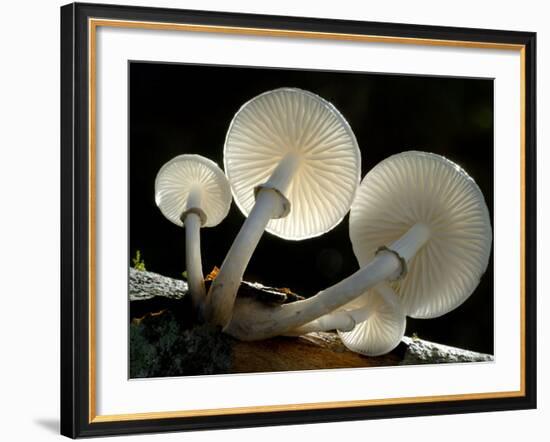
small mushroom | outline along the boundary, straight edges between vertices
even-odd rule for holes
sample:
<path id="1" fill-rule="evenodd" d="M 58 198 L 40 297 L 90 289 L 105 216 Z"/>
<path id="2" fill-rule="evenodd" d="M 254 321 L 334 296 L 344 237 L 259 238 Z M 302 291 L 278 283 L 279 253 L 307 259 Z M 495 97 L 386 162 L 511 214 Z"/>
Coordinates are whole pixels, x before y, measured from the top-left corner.
<path id="1" fill-rule="evenodd" d="M 346 347 L 355 352 L 368 356 L 377 356 L 385 354 L 394 349 L 401 341 L 404 335 L 406 326 L 406 318 L 399 304 L 395 302 L 396 295 L 391 287 L 384 282 L 377 286 L 345 306 L 345 310 L 356 320 L 357 324 L 352 330 L 337 329 L 338 334 Z"/>
<path id="2" fill-rule="evenodd" d="M 355 352 L 369 356 L 377 356 L 388 353 L 398 345 L 403 337 L 406 326 L 406 317 L 403 313 L 396 294 L 389 285 L 382 283 L 348 304 L 341 309 L 323 316 L 285 334 L 289 336 L 297 336 L 312 332 L 329 331 L 336 330 L 345 346 Z"/>
<path id="3" fill-rule="evenodd" d="M 352 351 L 368 356 L 377 356 L 388 353 L 400 343 L 404 335 L 406 326 L 406 318 L 401 307 L 398 296 L 388 284 L 381 283 L 375 287 L 349 303 L 341 309 L 325 315 L 285 334 L 287 336 L 297 336 L 312 332 L 329 331 L 336 330 L 345 346 Z"/>
<path id="4" fill-rule="evenodd" d="M 360 152 L 354 135 L 348 123 L 332 104 L 311 92 L 290 88 L 282 88 L 263 93 L 244 104 L 235 115 L 230 125 L 225 142 L 224 157 L 225 169 L 236 204 L 247 218 L 229 251 L 210 289 L 207 304 L 207 313 L 212 323 L 225 327 L 230 321 L 236 294 L 245 270 L 256 246 L 265 230 L 284 239 L 301 240 L 321 235 L 336 226 L 349 210 L 360 179 Z"/>
<path id="5" fill-rule="evenodd" d="M 198 155 L 184 154 L 176 157 L 164 164 L 159 171 L 155 180 L 155 201 L 164 216 L 173 223 L 181 227 L 185 225 L 186 235 L 186 265 L 189 287 L 194 307 L 198 308 L 204 300 L 205 290 L 201 259 L 200 238 L 200 228 L 217 226 L 227 215 L 231 202 L 231 194 L 228 181 L 224 173 L 213 161 Z"/>
<path id="6" fill-rule="evenodd" d="M 362 295 L 382 282 L 391 282 L 399 296 L 399 303 L 405 315 L 420 318 L 430 318 L 442 315 L 457 307 L 468 298 L 475 289 L 487 267 L 491 250 L 492 234 L 489 213 L 482 194 L 475 182 L 462 168 L 442 156 L 423 152 L 411 151 L 392 156 L 381 162 L 367 174 L 358 191 L 350 214 L 350 235 L 354 251 L 362 268 L 345 279 L 307 299 L 286 305 L 261 317 L 252 318 L 246 325 L 251 335 L 259 339 L 286 333 L 333 312 Z M 240 318 L 240 329 L 245 329 L 246 318 Z"/>

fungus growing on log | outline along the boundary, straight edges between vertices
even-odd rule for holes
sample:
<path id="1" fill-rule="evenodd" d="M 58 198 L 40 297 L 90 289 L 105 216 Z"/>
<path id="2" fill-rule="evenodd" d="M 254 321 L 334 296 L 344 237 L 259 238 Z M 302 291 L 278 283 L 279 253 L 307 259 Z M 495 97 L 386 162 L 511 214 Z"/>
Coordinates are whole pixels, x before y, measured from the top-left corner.
<path id="1" fill-rule="evenodd" d="M 181 227 L 185 225 L 186 233 L 186 262 L 187 276 L 194 307 L 199 308 L 205 300 L 205 290 L 201 259 L 200 236 L 200 228 L 217 226 L 227 215 L 231 202 L 231 195 L 228 182 L 224 173 L 213 161 L 198 155 L 185 154 L 177 156 L 162 166 L 155 179 L 155 202 L 165 217 L 175 224 Z"/>

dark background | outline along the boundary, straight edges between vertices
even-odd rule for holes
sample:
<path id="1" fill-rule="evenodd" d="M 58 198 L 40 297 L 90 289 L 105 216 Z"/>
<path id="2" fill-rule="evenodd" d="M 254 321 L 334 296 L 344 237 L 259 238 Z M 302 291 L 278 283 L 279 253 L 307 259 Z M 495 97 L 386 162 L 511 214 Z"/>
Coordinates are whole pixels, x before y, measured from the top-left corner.
<path id="1" fill-rule="evenodd" d="M 212 159 L 223 168 L 223 145 L 227 129 L 234 114 L 244 102 L 265 91 L 285 86 L 309 90 L 332 102 L 351 125 L 362 151 L 362 177 L 381 160 L 395 153 L 413 149 L 438 153 L 458 163 L 474 178 L 483 193 L 493 220 L 493 80 L 374 74 L 130 62 L 130 102 L 129 253 L 132 258 L 139 249 L 148 270 L 178 278 L 185 269 L 185 231 L 165 219 L 154 203 L 154 179 L 161 166 L 175 156 L 184 153 L 197 153 Z M 348 215 L 336 228 L 321 237 L 297 242 L 284 240 L 267 233 L 262 237 L 245 274 L 245 279 L 279 287 L 287 287 L 307 297 L 339 281 L 359 269 L 348 236 Z M 416 334 L 423 339 L 493 354 L 493 261 L 492 254 L 488 269 L 477 289 L 463 305 L 440 318 L 425 320 L 407 319 L 407 335 Z M 220 266 L 245 217 L 233 203 L 228 216 L 218 227 L 201 229 L 203 267 L 206 274 L 215 265 Z"/>

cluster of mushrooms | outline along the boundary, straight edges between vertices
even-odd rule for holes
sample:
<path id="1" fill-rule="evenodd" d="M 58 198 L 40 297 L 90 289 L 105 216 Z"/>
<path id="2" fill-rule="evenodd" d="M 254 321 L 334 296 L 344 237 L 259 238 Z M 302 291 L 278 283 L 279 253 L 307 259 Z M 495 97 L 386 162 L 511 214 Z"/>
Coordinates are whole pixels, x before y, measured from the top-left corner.
<path id="1" fill-rule="evenodd" d="M 406 151 L 387 158 L 371 169 L 360 183 L 361 153 L 351 127 L 335 107 L 324 99 L 310 92 L 294 88 L 282 88 L 263 93 L 244 104 L 234 116 L 227 133 L 224 149 L 224 173 L 214 162 L 199 155 L 186 154 L 175 157 L 159 170 L 155 183 L 155 201 L 165 217 L 179 226 L 185 226 L 187 276 L 192 303 L 198 317 L 240 340 L 258 340 L 280 335 L 296 336 L 311 332 L 336 330 L 346 347 L 355 352 L 371 356 L 385 354 L 397 346 L 405 333 L 406 317 L 434 319 L 461 305 L 474 291 L 487 267 L 491 249 L 492 235 L 489 212 L 481 192 L 472 178 L 458 165 L 438 154 L 416 151 Z M 236 297 L 245 271 L 264 230 L 283 239 L 297 241 L 320 236 L 338 225 L 350 210 L 350 239 L 361 269 L 336 284 L 307 299 L 280 305 L 265 304 L 248 297 Z M 246 218 L 210 288 L 206 292 L 201 261 L 200 228 L 218 225 L 228 213 L 233 198 Z"/>

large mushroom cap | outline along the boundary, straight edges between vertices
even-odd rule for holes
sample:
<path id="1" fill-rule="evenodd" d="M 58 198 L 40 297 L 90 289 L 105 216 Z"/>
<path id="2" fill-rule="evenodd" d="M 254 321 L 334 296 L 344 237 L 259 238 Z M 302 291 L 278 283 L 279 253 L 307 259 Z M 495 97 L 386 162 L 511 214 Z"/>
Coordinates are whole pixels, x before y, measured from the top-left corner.
<path id="1" fill-rule="evenodd" d="M 351 350 L 358 353 L 369 356 L 377 356 L 388 353 L 396 347 L 404 336 L 406 325 L 406 317 L 400 310 L 395 308 L 386 302 L 381 294 L 374 288 L 345 306 L 345 310 L 352 310 L 356 308 L 364 308 L 371 312 L 367 320 L 359 323 L 349 332 L 338 331 L 339 336 L 346 347 Z"/>
<path id="2" fill-rule="evenodd" d="M 403 309 L 409 316 L 419 318 L 431 318 L 440 316 L 454 309 L 467 299 L 475 289 L 487 267 L 491 249 L 492 233 L 489 214 L 483 195 L 474 181 L 461 167 L 441 156 L 425 152 L 409 151 L 392 156 L 375 166 L 365 177 L 358 190 L 350 215 L 350 236 L 355 254 L 361 267 L 370 262 L 380 247 L 390 245 L 417 223 L 421 223 L 428 227 L 430 234 L 428 241 L 409 262 L 407 274 L 393 285 L 395 290 L 400 296 Z"/>
<path id="3" fill-rule="evenodd" d="M 184 226 L 180 216 L 188 209 L 188 198 L 192 191 L 198 191 L 200 195 L 200 210 L 206 215 L 206 219 L 203 223 L 203 227 L 212 227 L 220 223 L 226 216 L 229 210 L 231 202 L 231 193 L 226 176 L 216 163 L 199 155 L 185 154 L 176 157 L 163 165 L 156 176 L 155 185 L 155 202 L 165 217 L 179 226 Z"/>
<path id="4" fill-rule="evenodd" d="M 255 203 L 254 191 L 256 187 L 265 183 L 281 160 L 288 153 L 295 153 L 300 162 L 289 188 L 284 194 L 291 204 L 291 211 L 285 218 L 273 219 L 267 225 L 266 231 L 286 239 L 299 240 L 321 235 L 338 224 L 348 211 L 360 179 L 360 152 L 354 135 L 348 123 L 332 104 L 311 92 L 290 88 L 281 88 L 261 94 L 244 104 L 233 118 L 225 140 L 224 163 L 236 204 L 247 217 Z"/>

